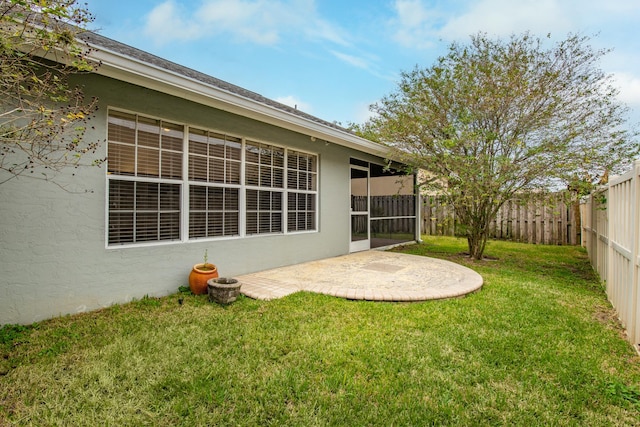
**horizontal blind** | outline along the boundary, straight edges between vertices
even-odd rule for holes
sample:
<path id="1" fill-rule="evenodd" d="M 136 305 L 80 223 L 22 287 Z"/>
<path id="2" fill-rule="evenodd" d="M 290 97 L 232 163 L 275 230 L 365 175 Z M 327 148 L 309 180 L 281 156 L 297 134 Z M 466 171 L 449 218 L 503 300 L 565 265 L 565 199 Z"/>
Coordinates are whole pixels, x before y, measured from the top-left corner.
<path id="1" fill-rule="evenodd" d="M 110 112 L 108 122 L 108 173 L 116 175 L 176 179 L 182 179 L 182 162 L 183 126 L 168 122 L 120 112 Z"/>
<path id="2" fill-rule="evenodd" d="M 247 141 L 245 153 L 246 158 L 245 171 L 245 185 L 277 188 L 284 188 L 284 162 L 285 152 L 284 148 L 269 145 L 251 141 Z"/>
<path id="3" fill-rule="evenodd" d="M 266 233 L 278 233 L 283 231 L 282 226 L 282 192 L 276 191 L 260 190 L 246 189 L 246 231 L 247 235 L 261 234 Z"/>
<path id="4" fill-rule="evenodd" d="M 245 152 L 245 184 L 249 186 L 260 187 L 260 189 L 247 189 L 245 193 L 246 201 L 246 214 L 245 229 L 247 235 L 274 233 L 283 233 L 283 199 L 285 160 L 285 148 L 274 146 L 253 141 L 246 141 Z"/>
<path id="5" fill-rule="evenodd" d="M 239 235 L 239 189 L 235 188 L 226 188 L 190 185 L 189 210 L 189 238 L 195 238 L 229 236 Z"/>
<path id="6" fill-rule="evenodd" d="M 241 139 L 199 129 L 190 129 L 189 136 L 189 180 L 215 183 L 240 184 L 240 178 L 242 143 Z"/>
<path id="7" fill-rule="evenodd" d="M 108 238 L 109 244 L 135 243 L 149 241 L 180 240 L 180 184 L 157 183 L 111 179 L 109 183 L 109 227 Z"/>

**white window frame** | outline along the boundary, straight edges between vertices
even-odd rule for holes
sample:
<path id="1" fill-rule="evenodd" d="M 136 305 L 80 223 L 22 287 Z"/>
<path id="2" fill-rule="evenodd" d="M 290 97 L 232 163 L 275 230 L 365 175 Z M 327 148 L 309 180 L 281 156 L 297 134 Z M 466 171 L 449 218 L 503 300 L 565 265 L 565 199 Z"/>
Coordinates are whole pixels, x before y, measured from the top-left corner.
<path id="1" fill-rule="evenodd" d="M 210 129 L 203 126 L 196 126 L 147 114 L 120 108 L 108 107 L 105 131 L 108 151 L 108 118 L 111 111 L 134 115 L 150 119 L 166 121 L 183 127 L 182 176 L 181 180 L 162 178 L 111 174 L 106 167 L 105 189 L 105 249 L 118 249 L 167 245 L 185 243 L 241 239 L 258 238 L 265 236 L 316 233 L 320 232 L 320 180 L 321 160 L 318 153 L 274 143 L 254 138 L 248 138 L 214 129 Z M 180 185 L 180 238 L 175 240 L 164 240 L 113 244 L 109 244 L 109 182 L 112 180 L 133 181 L 175 184 Z M 207 131 L 239 139 L 241 143 L 240 174 L 240 184 L 213 183 L 204 181 L 190 181 L 189 176 L 189 133 L 192 128 Z M 191 185 L 217 187 L 238 188 L 238 204 L 239 212 L 238 235 L 189 238 L 190 189 Z M 246 184 L 246 150 L 247 142 L 252 143 L 258 143 L 283 149 L 284 153 L 283 178 L 283 187 L 266 187 Z M 282 230 L 278 232 L 247 234 L 247 209 L 246 194 L 247 190 L 280 192 L 282 206 L 281 215 Z M 315 190 L 302 190 L 295 188 L 288 188 L 287 176 L 288 172 L 288 158 L 289 152 L 305 154 L 315 157 L 316 166 L 315 179 Z M 288 231 L 288 193 L 297 193 L 312 194 L 315 198 L 314 229 Z"/>
<path id="2" fill-rule="evenodd" d="M 290 149 L 289 151 L 299 154 L 311 156 L 315 157 L 315 170 L 303 170 L 299 168 L 294 169 L 299 176 L 300 172 L 314 177 L 315 188 L 300 188 L 300 185 L 296 188 L 289 188 L 289 182 L 288 178 L 289 172 L 289 155 L 287 152 L 285 176 L 286 189 L 285 200 L 287 212 L 285 217 L 287 232 L 290 233 L 300 233 L 317 231 L 319 226 L 318 223 L 319 199 L 318 195 L 319 193 L 319 170 L 320 166 L 319 161 L 319 157 L 315 154 L 299 150 Z M 314 228 L 310 229 L 297 230 L 289 231 L 289 212 L 288 199 L 290 194 L 299 195 L 313 195 L 315 199 L 314 214 Z M 297 208 L 294 212 L 300 212 Z M 305 209 L 306 213 L 309 210 Z"/>
<path id="3" fill-rule="evenodd" d="M 242 237 L 241 218 L 242 207 L 241 207 L 243 175 L 244 141 L 242 138 L 223 133 L 201 128 L 203 127 L 189 126 L 185 125 L 185 148 L 187 151 L 185 162 L 183 165 L 183 177 L 186 182 L 186 202 L 183 209 L 186 213 L 184 220 L 186 225 L 185 236 L 187 241 L 199 241 L 213 239 L 226 239 Z M 239 183 L 234 183 L 191 180 L 189 174 L 189 157 L 191 154 L 189 151 L 189 136 L 194 129 L 210 133 L 214 133 L 224 137 L 226 142 L 227 138 L 238 140 L 240 143 L 240 160 L 229 159 L 225 156 L 223 159 L 226 168 L 227 160 L 229 160 L 229 164 L 238 162 L 240 170 Z M 190 200 L 192 187 L 200 187 L 230 189 L 236 189 L 238 193 L 238 215 L 237 234 L 224 235 L 218 236 L 191 237 L 190 234 Z M 220 160 L 221 157 L 205 156 L 210 162 L 213 158 Z M 196 157 L 201 156 L 196 153 Z"/>

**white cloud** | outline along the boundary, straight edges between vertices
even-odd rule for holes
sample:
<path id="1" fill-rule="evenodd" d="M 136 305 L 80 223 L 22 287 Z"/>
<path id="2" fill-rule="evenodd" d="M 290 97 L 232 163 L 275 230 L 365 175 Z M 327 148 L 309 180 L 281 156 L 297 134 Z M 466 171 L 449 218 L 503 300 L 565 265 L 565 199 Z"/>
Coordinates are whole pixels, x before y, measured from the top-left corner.
<path id="1" fill-rule="evenodd" d="M 430 13 L 425 8 L 420 0 L 397 0 L 395 4 L 396 10 L 402 24 L 408 27 L 413 28 L 418 27 L 428 20 Z"/>
<path id="2" fill-rule="evenodd" d="M 467 38 L 478 31 L 482 31 L 494 36 L 507 36 L 514 33 L 520 33 L 524 31 L 529 31 L 535 34 L 560 33 L 569 32 L 572 28 L 571 22 L 565 17 L 570 16 L 568 11 L 563 10 L 558 0 L 482 0 L 477 2 L 466 12 L 452 18 L 442 27 L 438 30 L 438 34 L 446 40 L 458 40 Z"/>
<path id="3" fill-rule="evenodd" d="M 358 56 L 332 50 L 330 50 L 330 53 L 341 61 L 349 65 L 366 71 L 370 74 L 380 79 L 392 81 L 396 81 L 398 76 L 393 75 L 380 71 L 379 62 L 380 64 L 380 58 L 375 55 L 369 54 L 359 54 Z"/>
<path id="4" fill-rule="evenodd" d="M 605 72 L 614 71 L 615 84 L 620 88 L 619 99 L 632 108 L 634 117 L 640 117 L 640 43 L 635 35 L 640 18 L 640 1 L 636 0 L 463 0 L 454 1 L 441 0 L 394 0 L 394 17 L 391 22 L 396 41 L 401 45 L 416 49 L 441 47 L 440 39 L 445 42 L 455 41 L 468 42 L 469 36 L 484 31 L 491 37 L 505 37 L 527 31 L 538 37 L 543 37 L 550 33 L 553 40 L 560 39 L 570 33 L 584 34 L 592 39 L 588 42 L 595 50 L 614 48 L 612 52 L 603 57 L 600 65 Z"/>
<path id="5" fill-rule="evenodd" d="M 360 124 L 364 124 L 366 122 L 370 119 L 377 115 L 376 113 L 370 110 L 370 104 L 361 103 L 356 106 L 354 115 L 356 123 Z"/>
<path id="6" fill-rule="evenodd" d="M 391 23 L 395 29 L 394 38 L 401 45 L 421 49 L 433 47 L 440 39 L 448 41 L 465 40 L 471 35 L 481 31 L 493 36 L 505 36 L 526 31 L 540 35 L 563 35 L 569 32 L 581 31 L 591 25 L 599 25 L 603 16 L 623 16 L 639 8 L 635 6 L 628 6 L 628 0 L 610 0 L 606 2 L 598 0 L 471 0 L 460 2 L 432 2 L 425 0 L 395 0 L 394 5 L 395 16 Z"/>
<path id="7" fill-rule="evenodd" d="M 640 3 L 632 0 L 609 0 L 605 1 L 599 0 L 583 0 L 576 6 L 583 6 L 579 10 L 598 10 L 604 13 L 625 14 L 636 13 L 640 11 Z"/>
<path id="8" fill-rule="evenodd" d="M 351 45 L 348 41 L 349 37 L 348 33 L 340 28 L 331 24 L 330 22 L 318 18 L 303 22 L 300 24 L 304 29 L 305 34 L 312 39 L 325 40 L 344 46 Z"/>
<path id="9" fill-rule="evenodd" d="M 252 42 L 260 44 L 271 45 L 278 43 L 280 39 L 280 33 L 276 23 L 284 11 L 284 4 L 276 2 L 269 4 L 262 1 L 224 0 L 206 1 L 199 10 L 194 18 L 199 21 L 203 28 L 210 28 L 214 31 L 228 33 L 233 35 L 240 40 Z"/>
<path id="10" fill-rule="evenodd" d="M 154 8 L 146 17 L 145 34 L 159 43 L 165 43 L 172 40 L 191 40 L 221 34 L 229 35 L 239 42 L 248 42 L 265 45 L 276 45 L 287 37 L 303 37 L 311 40 L 324 41 L 347 46 L 346 34 L 343 30 L 320 17 L 317 13 L 314 0 L 205 0 L 200 7 L 189 12 L 184 8 L 178 7 L 173 0 L 168 0 Z"/>
<path id="11" fill-rule="evenodd" d="M 179 40 L 184 41 L 196 39 L 202 34 L 198 26 L 189 25 L 189 21 L 182 18 L 183 12 L 173 1 L 167 1 L 155 7 L 146 17 L 146 24 L 144 30 L 145 34 L 155 39 L 157 43 L 165 43 L 172 40 Z"/>
<path id="12" fill-rule="evenodd" d="M 342 61 L 346 63 L 355 67 L 365 69 L 369 69 L 369 63 L 366 59 L 343 53 L 332 50 L 329 52 Z"/>
<path id="13" fill-rule="evenodd" d="M 300 100 L 297 97 L 290 95 L 286 96 L 280 97 L 275 98 L 275 101 L 289 106 L 305 112 L 310 114 L 312 110 L 311 105 Z"/>
<path id="14" fill-rule="evenodd" d="M 434 28 L 440 13 L 434 9 L 429 10 L 424 6 L 421 0 L 396 0 L 394 5 L 396 16 L 392 23 L 396 30 L 393 38 L 402 45 L 417 48 L 426 48 L 433 47 L 434 43 Z"/>
<path id="15" fill-rule="evenodd" d="M 618 98 L 629 106 L 632 107 L 640 107 L 640 76 L 633 75 L 625 72 L 619 72 L 617 73 L 613 73 L 614 83 L 620 90 Z"/>

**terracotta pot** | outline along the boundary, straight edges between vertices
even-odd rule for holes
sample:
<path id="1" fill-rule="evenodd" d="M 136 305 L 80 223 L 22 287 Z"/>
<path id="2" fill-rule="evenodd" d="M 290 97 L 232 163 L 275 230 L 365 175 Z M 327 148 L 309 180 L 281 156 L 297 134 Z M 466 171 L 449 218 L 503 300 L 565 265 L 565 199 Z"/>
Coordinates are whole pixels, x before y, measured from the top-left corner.
<path id="1" fill-rule="evenodd" d="M 214 278 L 209 280 L 208 281 L 208 291 L 209 301 L 221 304 L 228 304 L 235 301 L 240 293 L 241 284 L 238 280 L 231 278 Z"/>
<path id="2" fill-rule="evenodd" d="M 218 271 L 215 265 L 207 263 L 206 266 L 209 269 L 202 269 L 206 265 L 201 263 L 193 266 L 193 268 L 189 276 L 189 285 L 191 292 L 197 295 L 202 295 L 207 293 L 207 280 L 218 277 Z"/>

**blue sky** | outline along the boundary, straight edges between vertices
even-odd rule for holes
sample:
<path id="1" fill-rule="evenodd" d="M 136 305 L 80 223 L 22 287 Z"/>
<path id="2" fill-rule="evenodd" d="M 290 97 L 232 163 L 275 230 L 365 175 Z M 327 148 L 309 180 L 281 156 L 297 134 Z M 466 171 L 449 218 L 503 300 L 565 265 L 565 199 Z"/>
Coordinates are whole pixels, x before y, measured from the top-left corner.
<path id="1" fill-rule="evenodd" d="M 497 38 L 527 31 L 543 37 L 550 33 L 553 41 L 577 32 L 591 37 L 594 48 L 614 48 L 601 62 L 602 69 L 613 76 L 621 92 L 620 99 L 632 108 L 631 122 L 640 122 L 640 0 L 185 0 L 86 0 L 89 9 L 97 17 L 91 27 L 103 35 L 240 86 L 292 106 L 329 121 L 363 123 L 369 116 L 369 105 L 395 90 L 401 71 L 410 71 L 416 66 L 429 67 L 444 53 L 452 41 L 467 42 L 471 34 L 482 31 Z"/>

